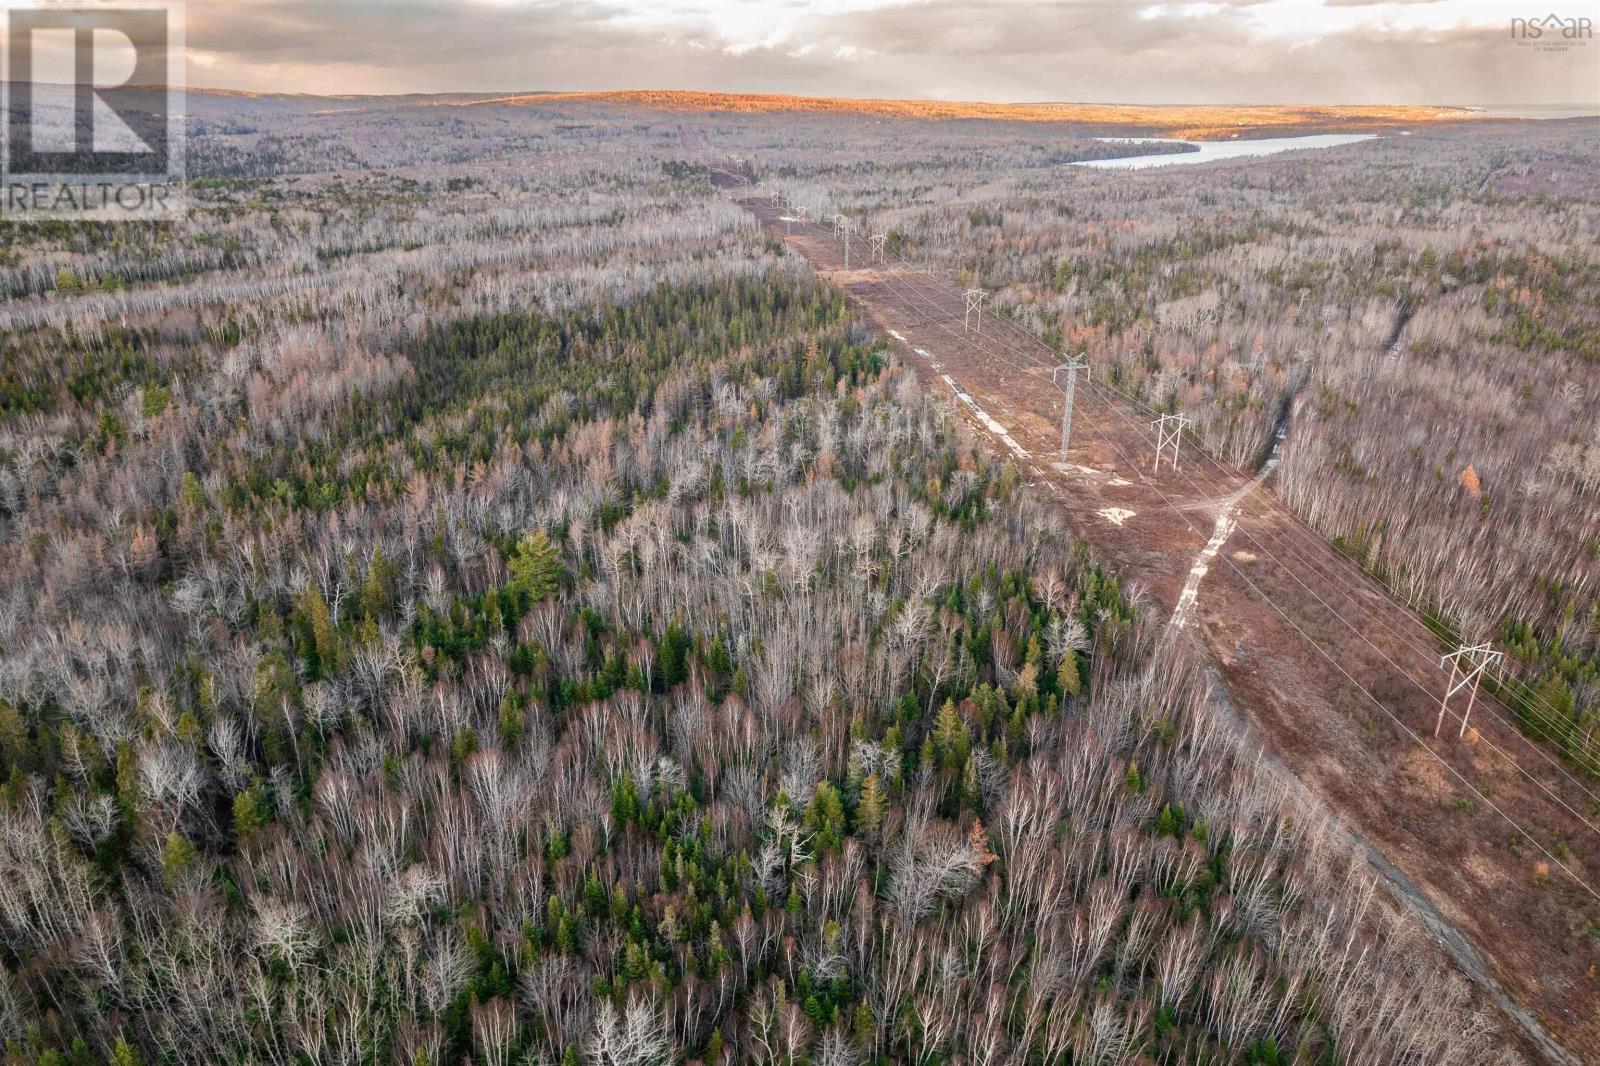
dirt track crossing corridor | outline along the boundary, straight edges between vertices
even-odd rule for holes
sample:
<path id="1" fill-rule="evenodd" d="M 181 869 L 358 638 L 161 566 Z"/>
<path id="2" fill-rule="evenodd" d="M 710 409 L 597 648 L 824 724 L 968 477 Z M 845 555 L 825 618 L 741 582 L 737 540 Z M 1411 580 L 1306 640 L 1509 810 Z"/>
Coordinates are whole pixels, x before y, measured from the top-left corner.
<path id="1" fill-rule="evenodd" d="M 1477 742 L 1430 737 L 1445 677 L 1437 668 L 1438 642 L 1417 617 L 1286 510 L 1271 491 L 1271 462 L 1258 474 L 1207 468 L 1186 442 L 1181 470 L 1151 473 L 1154 441 L 1144 415 L 1080 381 L 1071 456 L 1058 455 L 1061 398 L 1045 366 L 1028 359 L 1016 325 L 985 319 L 982 335 L 964 332 L 959 290 L 950 281 L 892 264 L 866 264 L 857 250 L 846 273 L 840 248 L 826 230 L 798 225 L 788 237 L 776 203 L 746 191 L 738 197 L 778 239 L 843 288 L 929 386 L 945 391 L 995 449 L 1007 455 L 1127 585 L 1136 585 L 1202 645 L 1249 730 L 1281 765 L 1329 806 L 1353 837 L 1370 848 L 1376 869 L 1507 1017 L 1535 1058 L 1571 1062 L 1600 1060 L 1600 1019 L 1592 1006 L 1600 992 L 1600 953 L 1580 925 L 1600 926 L 1600 903 L 1585 886 L 1600 883 L 1600 829 L 1595 825 L 1596 797 L 1553 752 L 1524 737 L 1497 703 L 1473 718 Z M 1545 850 L 1566 856 L 1555 873 L 1541 877 L 1536 859 Z"/>

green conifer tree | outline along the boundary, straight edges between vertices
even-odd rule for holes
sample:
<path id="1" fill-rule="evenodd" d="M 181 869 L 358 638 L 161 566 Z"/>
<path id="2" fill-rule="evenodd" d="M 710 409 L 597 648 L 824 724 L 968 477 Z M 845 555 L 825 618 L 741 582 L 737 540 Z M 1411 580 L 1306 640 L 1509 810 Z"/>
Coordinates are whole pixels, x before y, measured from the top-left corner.
<path id="1" fill-rule="evenodd" d="M 509 587 L 534 602 L 548 598 L 558 591 L 565 572 L 559 551 L 542 529 L 523 535 L 514 550 L 509 565 L 511 576 Z"/>

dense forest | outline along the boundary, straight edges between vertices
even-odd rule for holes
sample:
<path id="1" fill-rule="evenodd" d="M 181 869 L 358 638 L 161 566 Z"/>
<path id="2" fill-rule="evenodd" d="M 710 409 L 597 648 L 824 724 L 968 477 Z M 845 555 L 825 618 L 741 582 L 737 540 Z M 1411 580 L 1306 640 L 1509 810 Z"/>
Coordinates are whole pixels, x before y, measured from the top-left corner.
<path id="1" fill-rule="evenodd" d="M 988 455 L 831 289 L 710 190 L 675 124 L 576 111 L 311 115 L 279 100 L 199 103 L 197 211 L 188 229 L 5 229 L 0 394 L 0 1038 L 15 1063 L 345 1062 L 478 1063 L 1490 1063 L 1515 1060 L 1495 1022 L 1323 810 L 1242 740 L 1198 661 L 1155 640 L 1165 620 L 1063 528 L 1010 464 Z"/>

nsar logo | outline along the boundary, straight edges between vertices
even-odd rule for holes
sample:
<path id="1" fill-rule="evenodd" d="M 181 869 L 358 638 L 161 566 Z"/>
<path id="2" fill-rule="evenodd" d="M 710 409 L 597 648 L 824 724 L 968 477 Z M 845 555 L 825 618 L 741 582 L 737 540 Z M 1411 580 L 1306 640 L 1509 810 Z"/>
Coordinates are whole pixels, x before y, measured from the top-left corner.
<path id="1" fill-rule="evenodd" d="M 1564 52 L 1585 44 L 1593 37 L 1593 19 L 1581 16 L 1565 17 L 1553 13 L 1541 18 L 1511 18 L 1511 35 L 1519 45 L 1530 47 L 1540 51 Z"/>

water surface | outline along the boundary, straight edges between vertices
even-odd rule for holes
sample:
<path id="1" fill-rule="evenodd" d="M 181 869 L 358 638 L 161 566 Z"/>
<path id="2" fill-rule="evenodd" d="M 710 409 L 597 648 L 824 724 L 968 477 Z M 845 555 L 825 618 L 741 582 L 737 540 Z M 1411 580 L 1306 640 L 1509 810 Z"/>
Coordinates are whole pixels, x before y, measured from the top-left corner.
<path id="1" fill-rule="evenodd" d="M 1102 141 L 1133 146 L 1144 144 L 1192 144 L 1198 151 L 1121 156 L 1113 158 L 1081 161 L 1070 165 L 1114 169 L 1142 169 L 1161 166 L 1195 164 L 1234 158 L 1269 155 L 1289 150 L 1325 148 L 1375 139 L 1376 134 L 1319 134 L 1290 137 L 1221 141 L 1186 141 L 1168 138 L 1095 138 Z"/>

